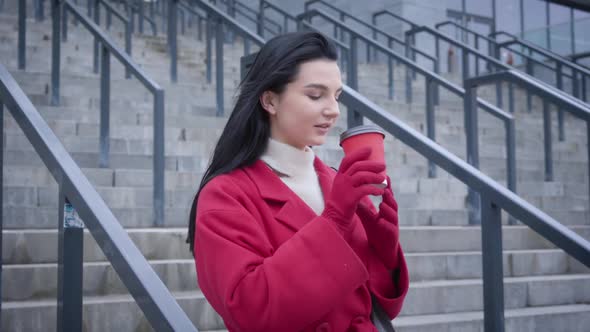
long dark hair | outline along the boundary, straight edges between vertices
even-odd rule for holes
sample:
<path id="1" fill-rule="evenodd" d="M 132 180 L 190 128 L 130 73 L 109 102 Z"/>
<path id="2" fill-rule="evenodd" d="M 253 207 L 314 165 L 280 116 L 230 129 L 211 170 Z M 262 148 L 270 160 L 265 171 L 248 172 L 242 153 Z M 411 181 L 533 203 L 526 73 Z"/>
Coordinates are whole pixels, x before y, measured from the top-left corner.
<path id="1" fill-rule="evenodd" d="M 259 100 L 262 93 L 269 90 L 279 94 L 283 92 L 287 84 L 295 80 L 298 73 L 299 65 L 304 62 L 317 59 L 337 60 L 337 53 L 333 44 L 321 34 L 316 32 L 295 32 L 277 36 L 268 41 L 259 51 L 250 69 L 239 86 L 239 93 L 235 105 L 215 148 L 211 161 L 204 175 L 191 207 L 188 225 L 188 236 L 186 241 L 190 246 L 191 253 L 194 247 L 195 220 L 199 195 L 204 186 L 216 176 L 230 172 L 238 168 L 250 165 L 260 158 L 267 146 L 270 135 L 270 123 L 268 114 L 262 107 Z"/>

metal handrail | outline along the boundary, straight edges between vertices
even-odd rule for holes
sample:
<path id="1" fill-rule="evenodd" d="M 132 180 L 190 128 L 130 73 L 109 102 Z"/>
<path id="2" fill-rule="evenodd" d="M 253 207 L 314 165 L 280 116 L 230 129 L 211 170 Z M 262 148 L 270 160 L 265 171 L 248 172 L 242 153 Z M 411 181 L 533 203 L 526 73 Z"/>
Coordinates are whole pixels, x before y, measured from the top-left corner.
<path id="1" fill-rule="evenodd" d="M 579 65 L 581 65 L 576 62 L 580 59 L 589 58 L 590 58 L 590 51 L 585 51 L 587 52 L 578 53 L 571 55 L 566 58 L 570 59 L 573 62 Z M 583 66 L 582 64 L 581 66 Z"/>
<path id="2" fill-rule="evenodd" d="M 454 38 L 427 26 L 420 26 L 406 31 L 406 39 L 413 38 L 419 33 L 424 32 L 432 35 L 435 39 L 435 53 L 439 54 L 439 42 L 442 40 L 459 48 L 462 50 L 462 81 L 465 82 L 469 77 L 469 55 L 473 55 L 478 60 L 484 60 L 489 65 L 491 70 L 510 70 L 510 67 L 497 59 L 489 56 L 470 46 L 454 39 Z M 563 140 L 565 135 L 564 129 L 563 109 L 558 109 L 558 127 L 560 140 Z M 513 89 L 509 89 L 509 109 L 510 113 L 514 113 L 514 104 Z M 501 108 L 502 92 L 501 87 L 497 83 L 496 88 L 497 103 Z M 574 100 L 580 100 L 564 92 L 559 90 L 563 97 Z M 533 77 L 530 77 L 539 83 L 544 85 L 548 88 L 553 88 L 552 86 Z M 527 92 L 528 96 L 530 101 L 530 92 Z"/>
<path id="3" fill-rule="evenodd" d="M 236 7 L 237 8 L 233 8 L 243 16 L 248 19 L 252 22 L 257 24 L 259 20 L 259 13 L 255 10 L 240 2 L 236 1 L 232 1 L 232 4 L 238 5 L 251 14 L 255 15 L 255 17 L 252 17 L 247 15 Z M 275 27 L 277 28 L 277 34 L 281 34 L 283 31 L 283 27 L 277 22 L 273 20 L 267 18 L 266 21 L 271 24 Z M 228 6 L 227 1 L 229 0 L 221 0 L 221 3 L 223 3 L 227 6 Z M 266 30 L 272 33 L 274 32 L 268 28 L 266 28 Z"/>
<path id="4" fill-rule="evenodd" d="M 533 93 L 543 98 L 544 145 L 545 149 L 545 181 L 553 181 L 553 165 L 551 131 L 551 118 L 549 114 L 549 102 L 569 112 L 574 116 L 586 122 L 587 127 L 588 147 L 588 158 L 590 158 L 590 106 L 578 100 L 564 99 L 557 89 L 550 89 L 520 72 L 513 70 L 508 70 L 480 76 L 468 79 L 465 83 L 466 92 L 472 90 L 476 93 L 477 86 L 491 83 L 495 83 L 504 81 L 523 86 Z M 477 160 L 477 146 L 470 152 Z M 590 175 L 590 163 L 588 163 L 589 173 Z M 467 104 L 467 108 L 472 106 Z M 590 193 L 590 187 L 588 192 Z"/>
<path id="5" fill-rule="evenodd" d="M 351 55 L 349 57 L 348 84 L 352 89 L 357 89 L 355 59 L 354 53 L 356 49 L 354 40 L 357 38 L 367 43 L 371 43 L 374 48 L 382 52 L 388 56 L 403 64 L 408 68 L 426 77 L 426 122 L 428 137 L 433 140 L 435 139 L 434 102 L 434 95 L 436 86 L 441 86 L 463 99 L 465 95 L 465 90 L 458 86 L 448 81 L 437 74 L 429 71 L 411 60 L 380 44 L 358 32 L 346 26 L 342 23 L 331 17 L 327 14 L 317 9 L 314 9 L 296 16 L 301 23 L 308 18 L 318 15 L 331 22 L 339 25 L 340 28 L 349 33 L 353 41 L 350 46 Z M 506 132 L 507 163 L 508 177 L 507 182 L 510 189 L 516 192 L 516 166 L 514 142 L 515 136 L 514 120 L 512 116 L 504 111 L 481 99 L 477 98 L 476 101 L 481 108 L 504 123 Z M 429 162 L 429 177 L 435 177 L 435 168 L 433 164 Z M 354 125 L 354 120 L 353 116 L 349 116 L 349 126 Z"/>
<path id="6" fill-rule="evenodd" d="M 15 120 L 59 185 L 60 198 L 59 243 L 59 251 L 60 271 L 58 277 L 59 288 L 58 303 L 58 324 L 64 331 L 82 331 L 82 305 L 83 225 L 67 225 L 63 210 L 70 202 L 104 254 L 154 329 L 160 331 L 198 331 L 176 301 L 103 200 L 25 94 L 4 66 L 0 65 L 0 117 L 3 115 L 2 105 L 6 105 Z"/>
<path id="7" fill-rule="evenodd" d="M 499 60 L 499 51 L 494 54 L 493 50 L 503 47 L 494 39 L 481 34 L 473 30 L 463 26 L 455 22 L 451 21 L 445 21 L 435 24 L 435 28 L 439 29 L 445 26 L 450 25 L 457 29 L 461 30 L 469 34 L 472 34 L 475 38 L 475 48 L 479 50 L 479 39 L 482 39 L 488 42 L 489 48 L 489 55 L 495 57 Z M 513 53 L 525 59 L 525 61 L 530 62 L 548 69 L 554 71 L 558 70 L 557 69 L 542 61 L 535 59 L 528 55 L 523 52 L 506 47 L 504 47 L 509 50 Z M 479 64 L 480 63 L 476 62 L 476 75 L 479 75 Z M 527 74 L 532 75 L 530 68 L 527 63 Z M 571 79 L 573 76 L 563 73 L 561 74 Z"/>
<path id="8" fill-rule="evenodd" d="M 300 21 L 304 18 L 310 20 L 315 16 L 319 16 L 333 24 L 337 28 L 344 31 L 353 31 L 350 27 L 346 26 L 343 22 L 333 17 L 319 9 L 311 9 L 297 16 L 298 21 Z M 369 45 L 379 45 L 379 47 L 374 47 L 377 51 L 385 49 L 393 50 L 392 39 L 390 39 L 387 47 L 380 44 L 377 40 L 373 40 L 358 32 L 354 31 L 355 38 L 350 39 L 355 39 L 359 37 Z M 387 56 L 391 59 L 388 62 L 388 76 L 389 98 L 393 99 L 393 86 L 394 82 L 393 77 L 393 64 L 391 60 L 392 56 Z M 410 69 L 406 73 L 406 99 L 409 104 L 411 101 L 411 90 L 412 90 L 410 74 Z M 435 73 L 439 72 L 438 67 L 438 63 L 434 57 L 428 56 L 433 62 L 433 69 Z M 405 43 L 406 50 L 410 49 L 409 43 Z M 437 99 L 438 94 L 437 92 L 434 99 Z M 332 40 L 338 40 L 335 36 Z M 387 55 L 389 52 L 383 52 Z"/>
<path id="9" fill-rule="evenodd" d="M 107 12 L 111 14 L 120 19 L 120 21 L 124 24 L 125 28 L 125 50 L 127 54 L 131 56 L 132 52 L 131 42 L 131 36 L 133 28 L 131 20 L 130 20 L 122 14 L 117 11 L 112 5 L 104 0 L 94 0 L 101 4 L 106 8 Z M 128 68 L 126 68 L 126 78 L 130 78 L 131 76 L 130 72 Z M 94 57 L 99 57 L 95 52 Z M 64 24 L 64 30 L 67 26 L 67 24 Z M 107 30 L 109 28 L 109 24 L 107 23 Z M 107 18 L 107 22 L 110 21 Z"/>
<path id="10" fill-rule="evenodd" d="M 384 15 L 387 15 L 395 18 L 403 22 L 408 24 L 413 28 L 418 26 L 418 25 L 410 20 L 407 19 L 388 10 L 382 10 L 376 12 L 372 14 L 372 19 L 373 25 L 377 25 L 377 17 Z"/>
<path id="11" fill-rule="evenodd" d="M 557 68 L 556 70 L 559 75 L 562 67 L 567 67 L 572 71 L 573 81 L 573 95 L 579 99 L 579 92 L 580 88 L 577 76 L 580 74 L 584 91 L 586 86 L 586 81 L 590 76 L 590 70 L 571 61 L 551 51 L 545 49 L 504 31 L 498 31 L 490 34 L 490 37 L 496 38 L 495 37 L 503 35 L 513 39 L 506 41 L 497 44 L 501 47 L 509 48 L 510 45 L 518 44 L 520 46 L 524 47 L 530 51 L 542 55 L 556 63 Z M 585 95 L 581 97 L 586 101 Z"/>
<path id="12" fill-rule="evenodd" d="M 124 2 L 126 10 L 127 10 L 130 17 L 131 26 L 133 32 L 135 28 L 135 22 L 134 15 L 138 16 L 139 33 L 143 33 L 143 20 L 145 20 L 151 25 L 152 33 L 155 37 L 157 34 L 157 25 L 155 21 L 150 17 L 145 15 L 145 11 L 143 5 L 143 0 L 138 1 L 130 0 L 121 0 Z M 98 0 L 103 1 L 105 0 Z"/>
<path id="13" fill-rule="evenodd" d="M 154 95 L 154 119 L 153 123 L 154 133 L 153 172 L 154 188 L 153 195 L 154 201 L 153 205 L 154 210 L 155 224 L 164 225 L 164 170 L 165 166 L 164 151 L 164 120 L 164 90 L 154 81 L 147 76 L 128 54 L 118 48 L 108 35 L 89 19 L 68 0 L 54 2 L 52 14 L 53 18 L 53 25 L 51 87 L 52 105 L 59 105 L 60 67 L 60 30 L 62 5 L 64 10 L 71 12 L 74 16 L 95 38 L 102 47 L 101 64 L 100 103 L 101 107 L 100 124 L 100 147 L 99 166 L 108 168 L 109 162 L 109 149 L 110 85 L 110 58 L 111 54 Z"/>
<path id="14" fill-rule="evenodd" d="M 265 19 L 264 12 L 265 8 L 269 8 L 277 12 L 283 16 L 284 20 L 283 27 L 283 31 L 286 32 L 288 31 L 288 20 L 290 19 L 295 22 L 298 22 L 295 16 L 289 13 L 285 10 L 265 0 L 259 0 L 259 21 L 257 27 L 257 33 L 262 36 L 262 25 Z"/>
<path id="15" fill-rule="evenodd" d="M 377 40 L 377 33 L 387 38 L 390 44 L 394 42 L 394 41 L 403 47 L 409 49 L 413 52 L 422 56 L 433 62 L 433 66 L 436 66 L 437 59 L 434 57 L 418 49 L 411 45 L 407 45 L 404 41 L 393 35 L 381 29 L 374 24 L 370 24 L 354 16 L 349 14 L 334 6 L 328 3 L 323 0 L 309 0 L 305 2 L 305 11 L 309 11 L 309 7 L 315 3 L 321 4 L 338 12 L 340 16 L 340 21 L 344 22 L 344 18 L 350 19 L 370 29 L 373 34 L 373 39 Z M 370 59 L 370 47 L 368 44 L 367 49 L 367 59 Z M 336 32 L 339 30 L 335 29 L 334 39 L 338 38 Z"/>
<path id="16" fill-rule="evenodd" d="M 223 59 L 223 46 L 224 34 L 223 27 L 224 25 L 238 34 L 241 35 L 245 43 L 251 41 L 256 45 L 260 47 L 265 43 L 264 39 L 240 24 L 237 20 L 210 3 L 202 0 L 192 0 L 192 2 L 200 7 L 210 18 L 207 22 L 207 41 L 206 46 L 207 60 L 207 81 L 211 82 L 211 57 L 212 42 L 211 25 L 213 21 L 217 25 L 215 30 L 216 36 L 215 40 L 216 44 L 216 104 L 217 108 L 216 113 L 217 116 L 223 116 L 224 112 L 224 92 L 223 84 L 224 80 L 223 69 L 224 64 Z M 174 17 L 170 26 L 173 33 L 169 33 L 168 37 L 170 38 L 169 43 L 175 45 L 175 32 L 176 26 Z M 175 47 L 172 47 L 171 62 L 175 65 L 177 55 Z M 176 0 L 169 3 L 173 8 L 180 1 Z"/>

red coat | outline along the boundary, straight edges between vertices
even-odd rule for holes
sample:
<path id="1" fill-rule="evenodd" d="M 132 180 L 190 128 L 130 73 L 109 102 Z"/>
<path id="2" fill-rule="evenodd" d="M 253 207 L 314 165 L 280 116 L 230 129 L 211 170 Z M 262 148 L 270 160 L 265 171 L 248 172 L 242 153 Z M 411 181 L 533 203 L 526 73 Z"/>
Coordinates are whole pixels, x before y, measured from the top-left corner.
<path id="1" fill-rule="evenodd" d="M 399 252 L 399 267 L 389 272 L 369 247 L 361 221 L 355 216 L 355 226 L 351 242 L 346 242 L 328 220 L 318 216 L 260 160 L 252 165 L 214 178 L 201 191 L 198 203 L 194 251 L 199 285 L 206 298 L 223 319 L 229 331 L 376 331 L 370 320 L 372 293 L 392 319 L 400 312 L 409 284 L 408 269 L 400 246 Z M 335 172 L 316 157 L 314 164 L 323 192 L 330 192 Z"/>

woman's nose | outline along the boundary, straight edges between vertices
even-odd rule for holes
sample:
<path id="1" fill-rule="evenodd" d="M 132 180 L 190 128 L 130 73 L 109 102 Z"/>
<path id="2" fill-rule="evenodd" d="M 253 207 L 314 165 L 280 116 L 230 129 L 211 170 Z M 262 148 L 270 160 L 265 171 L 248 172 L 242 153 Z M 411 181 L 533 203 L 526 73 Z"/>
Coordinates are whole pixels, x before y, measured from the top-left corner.
<path id="1" fill-rule="evenodd" d="M 331 118 L 336 117 L 340 115 L 339 104 L 337 101 L 335 102 L 324 109 L 324 115 Z"/>

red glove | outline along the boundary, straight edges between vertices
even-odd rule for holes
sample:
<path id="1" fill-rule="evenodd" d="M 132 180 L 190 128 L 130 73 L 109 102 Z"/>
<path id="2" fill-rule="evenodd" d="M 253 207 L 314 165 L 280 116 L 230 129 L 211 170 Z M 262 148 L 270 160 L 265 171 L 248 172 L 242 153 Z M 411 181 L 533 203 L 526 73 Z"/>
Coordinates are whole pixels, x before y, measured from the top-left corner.
<path id="1" fill-rule="evenodd" d="M 399 237 L 398 210 L 398 205 L 394 197 L 391 187 L 391 181 L 388 176 L 387 181 L 388 184 L 384 191 L 382 203 L 379 206 L 379 212 L 377 213 L 366 204 L 360 203 L 357 213 L 361 219 L 366 232 L 369 244 L 379 258 L 388 269 L 396 268 L 398 255 Z"/>
<path id="2" fill-rule="evenodd" d="M 379 173 L 385 170 L 386 165 L 382 162 L 371 161 L 367 160 L 371 153 L 371 148 L 368 147 L 357 151 L 345 157 L 342 161 L 339 169 L 334 179 L 331 192 L 327 197 L 324 210 L 322 216 L 331 221 L 341 233 L 345 239 L 348 239 L 353 228 L 353 218 L 360 200 L 367 195 L 382 195 L 385 190 L 374 185 L 384 182 L 385 177 Z"/>

